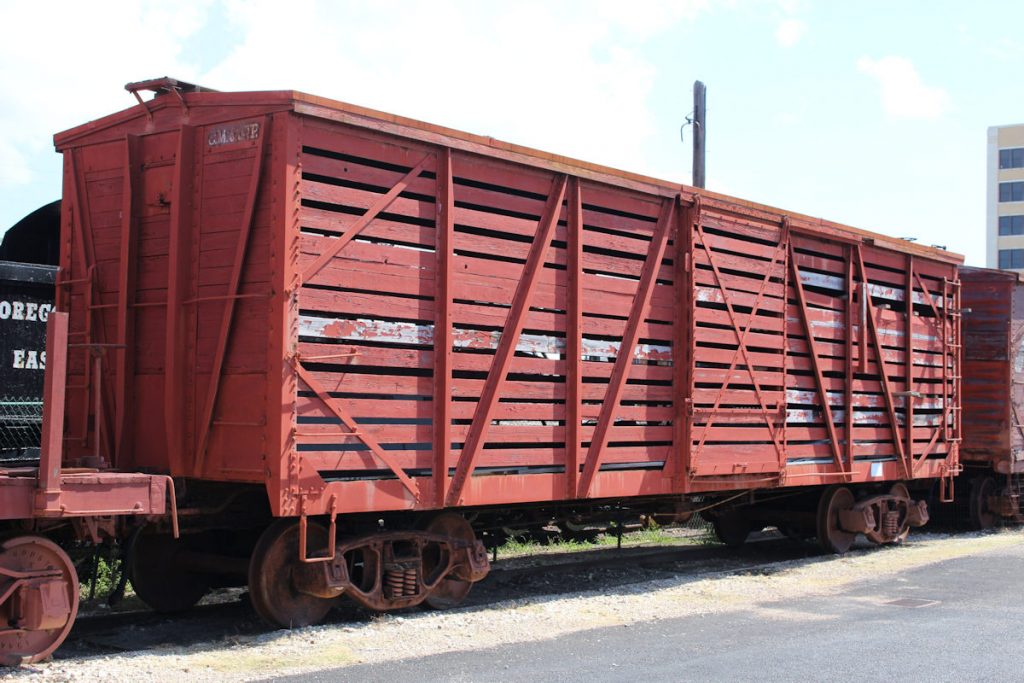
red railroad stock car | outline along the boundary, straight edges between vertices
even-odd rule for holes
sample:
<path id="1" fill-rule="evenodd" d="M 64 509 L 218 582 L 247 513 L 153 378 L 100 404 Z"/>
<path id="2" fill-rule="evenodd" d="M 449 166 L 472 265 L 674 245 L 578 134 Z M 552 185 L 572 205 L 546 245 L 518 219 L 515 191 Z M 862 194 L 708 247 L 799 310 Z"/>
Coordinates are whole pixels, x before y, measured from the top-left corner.
<path id="1" fill-rule="evenodd" d="M 1021 494 L 1024 482 L 1024 424 L 1020 418 L 1024 409 L 1024 285 L 1017 273 L 977 268 L 962 268 L 965 348 L 963 356 L 965 436 L 962 446 L 962 456 L 965 472 L 956 484 L 967 494 L 959 497 L 968 506 L 968 518 L 975 528 L 989 528 L 1001 520 L 1022 521 Z"/>
<path id="2" fill-rule="evenodd" d="M 817 538 L 828 550 L 844 552 L 859 532 L 880 543 L 897 541 L 928 517 L 925 505 L 910 498 L 915 482 L 941 480 L 949 490 L 960 463 L 959 256 L 693 188 L 634 175 L 295 92 L 220 93 L 166 79 L 129 85 L 139 105 L 55 136 L 65 162 L 58 306 L 70 319 L 67 382 L 52 372 L 55 401 L 64 393 L 63 465 L 153 474 L 152 483 L 173 478 L 179 513 L 161 518 L 132 537 L 128 563 L 137 594 L 158 609 L 185 609 L 214 585 L 248 583 L 253 605 L 272 624 L 315 623 L 342 594 L 373 608 L 457 604 L 490 567 L 480 536 L 510 526 L 632 515 L 678 520 L 700 510 L 730 544 L 765 524 Z M 182 535 L 175 541 L 170 521 L 180 518 Z"/>

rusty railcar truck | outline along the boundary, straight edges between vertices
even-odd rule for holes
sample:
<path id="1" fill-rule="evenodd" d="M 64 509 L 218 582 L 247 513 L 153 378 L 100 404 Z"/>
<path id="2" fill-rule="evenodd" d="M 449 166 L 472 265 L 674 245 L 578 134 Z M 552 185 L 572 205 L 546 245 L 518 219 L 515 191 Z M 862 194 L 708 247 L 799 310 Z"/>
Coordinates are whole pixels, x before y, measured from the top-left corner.
<path id="1" fill-rule="evenodd" d="M 1024 285 L 1017 273 L 979 268 L 962 268 L 964 310 L 963 329 L 965 344 L 963 360 L 964 378 L 963 404 L 965 435 L 962 445 L 962 460 L 966 471 L 958 484 L 967 495 L 958 497 L 967 505 L 969 522 L 976 528 L 989 528 L 1001 520 L 1022 521 L 1021 494 L 1024 469 L 1024 423 L 1020 420 L 1024 410 Z"/>
<path id="2" fill-rule="evenodd" d="M 515 523 L 567 522 L 623 512 L 676 520 L 700 511 L 726 542 L 741 543 L 750 530 L 772 524 L 843 553 L 859 532 L 878 543 L 897 542 L 928 513 L 907 491 L 916 482 L 939 479 L 947 490 L 960 466 L 960 256 L 813 218 L 292 91 L 222 93 L 166 78 L 128 85 L 138 105 L 55 136 L 65 165 L 57 307 L 68 316 L 67 379 L 54 396 L 65 418 L 60 453 L 65 465 L 173 477 L 180 515 L 158 518 L 131 541 L 130 571 L 137 594 L 159 610 L 186 609 L 214 585 L 248 584 L 254 607 L 269 623 L 287 626 L 316 622 L 343 595 L 372 608 L 456 605 L 490 567 L 481 537 Z M 180 517 L 181 539 L 170 527 Z"/>

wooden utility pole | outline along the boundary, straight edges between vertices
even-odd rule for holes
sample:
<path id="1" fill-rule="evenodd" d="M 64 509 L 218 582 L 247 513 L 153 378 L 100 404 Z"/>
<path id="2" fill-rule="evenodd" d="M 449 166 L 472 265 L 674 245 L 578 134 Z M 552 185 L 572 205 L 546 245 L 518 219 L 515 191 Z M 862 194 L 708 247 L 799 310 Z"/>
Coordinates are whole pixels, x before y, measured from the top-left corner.
<path id="1" fill-rule="evenodd" d="M 692 183 L 694 187 L 704 188 L 706 179 L 705 154 L 705 142 L 706 88 L 703 82 L 698 80 L 694 82 L 694 108 L 693 161 Z"/>

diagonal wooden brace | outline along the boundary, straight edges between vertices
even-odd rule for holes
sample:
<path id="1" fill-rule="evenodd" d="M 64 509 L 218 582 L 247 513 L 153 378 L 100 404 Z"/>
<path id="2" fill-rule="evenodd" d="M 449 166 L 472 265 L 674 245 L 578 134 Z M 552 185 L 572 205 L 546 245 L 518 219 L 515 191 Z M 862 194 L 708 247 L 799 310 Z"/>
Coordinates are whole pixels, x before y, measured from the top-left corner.
<path id="1" fill-rule="evenodd" d="M 914 458 L 913 471 L 915 475 L 920 467 L 926 460 L 936 445 L 942 432 L 941 427 L 935 429 L 928 443 L 920 456 Z M 944 418 L 947 413 L 944 413 Z"/>
<path id="2" fill-rule="evenodd" d="M 839 437 L 836 430 L 831 407 L 821 367 L 821 363 L 814 337 L 814 332 L 808 316 L 808 311 L 804 289 L 792 244 L 789 248 L 790 263 L 800 316 L 804 331 L 814 374 L 815 383 L 823 409 L 826 427 L 829 435 L 832 454 L 839 471 L 844 472 L 844 465 L 839 444 Z M 852 423 L 853 419 L 853 406 L 847 403 L 846 410 L 846 419 Z M 851 334 L 852 330 L 847 330 L 847 335 Z M 852 461 L 849 465 L 852 471 Z"/>
<path id="3" fill-rule="evenodd" d="M 298 376 L 318 397 L 327 409 L 331 412 L 349 429 L 352 434 L 366 445 L 376 458 L 391 470 L 407 490 L 411 493 L 415 500 L 419 502 L 419 492 L 416 484 L 383 449 L 376 440 L 364 431 L 359 430 L 358 425 L 348 412 L 330 396 L 326 389 L 303 367 L 297 358 L 293 357 L 291 362 Z"/>
<path id="4" fill-rule="evenodd" d="M 242 222 L 239 232 L 231 275 L 227 288 L 228 298 L 225 302 L 217 344 L 210 376 L 210 382 L 202 418 L 199 424 L 201 431 L 197 445 L 194 469 L 195 476 L 202 476 L 204 468 L 208 442 L 214 416 L 228 345 L 231 337 L 233 319 L 245 264 L 247 247 L 252 232 L 268 136 L 265 134 L 260 137 L 260 143 L 255 152 Z M 268 131 L 269 117 L 264 116 L 261 130 Z"/>
<path id="5" fill-rule="evenodd" d="M 395 200 L 420 174 L 425 168 L 429 160 L 433 159 L 436 155 L 429 153 L 414 167 L 393 187 L 375 203 L 336 240 L 332 241 L 324 251 L 302 274 L 302 282 L 307 282 L 321 270 L 329 262 L 371 222 Z"/>
<path id="6" fill-rule="evenodd" d="M 706 246 L 705 236 L 699 220 L 695 224 L 696 232 L 705 246 L 705 250 L 733 328 L 733 332 L 737 338 L 737 346 L 700 439 L 690 458 L 690 466 L 692 470 L 703 449 L 714 416 L 718 410 L 725 392 L 728 387 L 740 356 L 742 356 L 756 396 L 775 448 L 781 468 L 785 462 L 785 450 L 779 439 L 756 374 L 753 367 L 746 344 L 746 339 L 753 326 L 753 319 L 744 329 L 739 322 L 719 269 L 710 249 Z M 766 290 L 780 257 L 784 258 L 787 253 L 786 248 L 790 244 L 788 220 L 784 219 L 782 234 L 763 278 L 750 313 L 751 318 L 757 314 Z M 786 262 L 782 261 L 784 271 Z"/>
<path id="7" fill-rule="evenodd" d="M 661 211 L 643 269 L 643 273 L 636 292 L 602 406 L 585 460 L 584 470 L 581 476 L 577 491 L 577 498 L 587 498 L 594 478 L 600 466 L 623 391 L 633 360 L 641 324 L 646 317 L 666 248 L 676 206 L 676 200 L 663 200 Z"/>
<path id="8" fill-rule="evenodd" d="M 919 272 L 914 270 L 913 275 L 921 288 L 924 296 L 932 311 L 936 319 L 942 319 L 943 317 L 939 309 L 931 292 L 925 284 Z"/>
<path id="9" fill-rule="evenodd" d="M 871 341 L 875 348 L 880 378 L 894 442 L 900 462 L 908 478 L 912 477 L 912 469 L 907 460 L 906 452 L 896 413 L 892 387 L 888 377 L 888 368 L 882 350 L 876 319 L 876 311 L 868 290 L 868 280 L 862 252 L 859 245 L 856 248 L 857 263 L 861 281 L 862 304 L 866 309 L 867 327 L 871 337 Z M 861 350 L 863 360 L 867 358 L 867 349 L 865 345 Z"/>
<path id="10" fill-rule="evenodd" d="M 531 300 L 544 265 L 544 260 L 550 245 L 566 193 L 567 176 L 562 175 L 555 178 L 525 265 L 514 296 L 510 310 L 501 334 L 497 350 L 489 371 L 446 498 L 446 504 L 450 506 L 460 504 L 463 487 L 475 467 L 475 461 L 485 441 L 513 357 L 529 311 Z"/>

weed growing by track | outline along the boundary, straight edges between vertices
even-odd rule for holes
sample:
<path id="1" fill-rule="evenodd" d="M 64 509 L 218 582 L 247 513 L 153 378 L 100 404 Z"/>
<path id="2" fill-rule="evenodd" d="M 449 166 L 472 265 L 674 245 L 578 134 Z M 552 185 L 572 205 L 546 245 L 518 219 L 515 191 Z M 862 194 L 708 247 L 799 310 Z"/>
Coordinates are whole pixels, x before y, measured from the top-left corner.
<path id="1" fill-rule="evenodd" d="M 545 541 L 534 539 L 511 538 L 498 548 L 498 556 L 507 558 L 532 555 L 579 552 L 617 546 L 619 537 L 614 533 L 600 533 L 589 539 L 583 540 L 553 536 Z M 662 546 L 675 545 L 699 545 L 708 543 L 713 537 L 701 529 L 675 528 L 662 528 L 661 527 L 622 533 L 622 547 Z"/>

